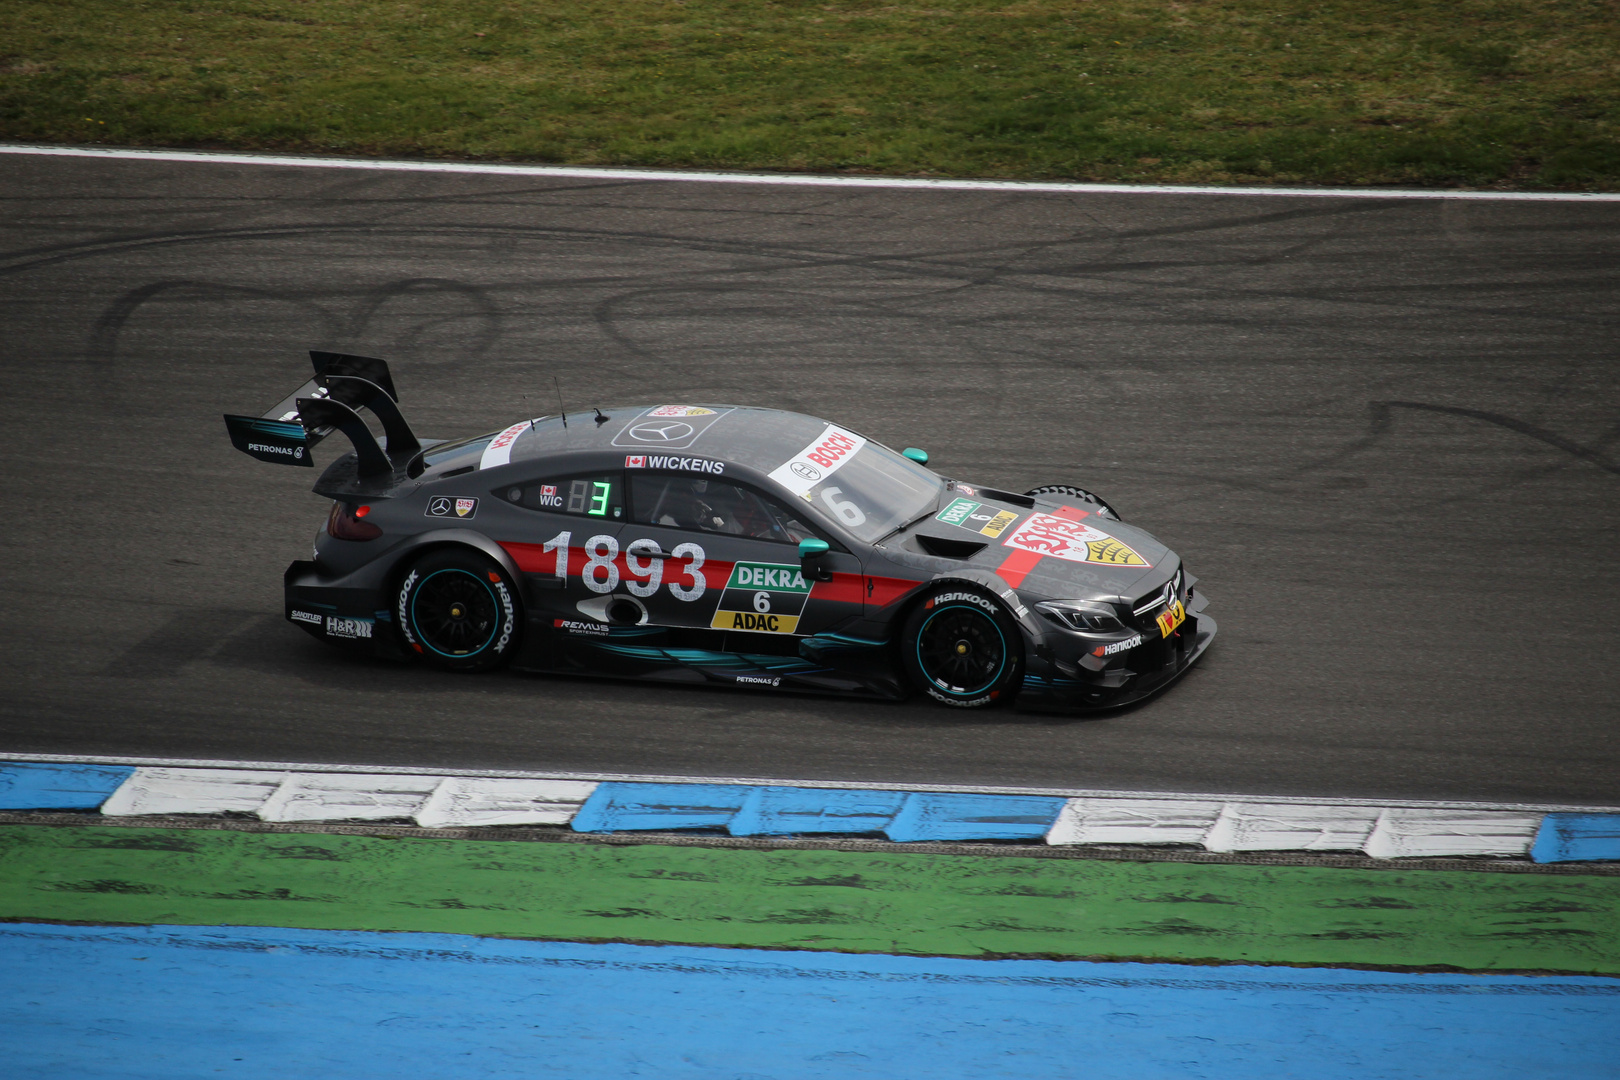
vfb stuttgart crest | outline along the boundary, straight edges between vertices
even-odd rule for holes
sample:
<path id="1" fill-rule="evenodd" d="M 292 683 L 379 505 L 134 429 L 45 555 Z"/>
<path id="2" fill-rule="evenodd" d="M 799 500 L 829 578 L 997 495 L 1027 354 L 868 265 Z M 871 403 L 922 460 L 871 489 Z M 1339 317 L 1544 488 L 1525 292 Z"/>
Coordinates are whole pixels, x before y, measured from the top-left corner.
<path id="1" fill-rule="evenodd" d="M 436 496 L 429 500 L 425 512 L 427 516 L 438 517 L 471 518 L 475 515 L 479 499 L 475 498 L 468 498 L 444 496 Z"/>

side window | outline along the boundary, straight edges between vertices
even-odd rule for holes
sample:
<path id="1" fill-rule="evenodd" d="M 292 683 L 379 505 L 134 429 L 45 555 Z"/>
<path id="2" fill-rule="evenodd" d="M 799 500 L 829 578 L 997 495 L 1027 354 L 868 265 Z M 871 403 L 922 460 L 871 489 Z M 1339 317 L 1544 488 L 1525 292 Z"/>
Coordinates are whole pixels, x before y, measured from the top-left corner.
<path id="1" fill-rule="evenodd" d="M 578 477 L 529 483 L 502 489 L 495 493 L 507 501 L 524 508 L 620 522 L 625 516 L 624 486 L 622 474 L 614 472 Z"/>
<path id="2" fill-rule="evenodd" d="M 780 504 L 748 488 L 717 480 L 690 476 L 633 473 L 630 480 L 636 522 L 790 544 L 817 535 Z"/>

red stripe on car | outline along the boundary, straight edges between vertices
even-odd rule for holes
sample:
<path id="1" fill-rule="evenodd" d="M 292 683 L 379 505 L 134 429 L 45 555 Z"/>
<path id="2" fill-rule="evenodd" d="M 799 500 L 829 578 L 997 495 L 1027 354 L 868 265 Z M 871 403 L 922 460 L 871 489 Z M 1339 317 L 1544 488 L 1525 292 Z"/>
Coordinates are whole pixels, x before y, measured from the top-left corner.
<path id="1" fill-rule="evenodd" d="M 1012 587 L 1017 589 L 1029 573 L 1033 571 L 1043 556 L 1041 554 L 1014 548 L 995 571 Z M 1064 506 L 1053 511 L 1053 515 L 1077 521 L 1089 515 L 1089 512 L 1073 507 Z"/>
<path id="2" fill-rule="evenodd" d="M 1040 561 L 1042 555 L 1038 553 L 1015 549 L 1006 558 L 996 571 L 1011 587 L 1017 588 Z"/>
<path id="3" fill-rule="evenodd" d="M 867 577 L 867 602 L 879 607 L 887 606 L 918 587 L 920 583 L 912 580 L 883 577 Z"/>

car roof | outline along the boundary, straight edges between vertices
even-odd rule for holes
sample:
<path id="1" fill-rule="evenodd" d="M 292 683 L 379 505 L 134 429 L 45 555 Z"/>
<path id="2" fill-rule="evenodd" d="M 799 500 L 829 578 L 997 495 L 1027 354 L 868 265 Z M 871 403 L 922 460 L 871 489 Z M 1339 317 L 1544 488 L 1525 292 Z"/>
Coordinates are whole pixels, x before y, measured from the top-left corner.
<path id="1" fill-rule="evenodd" d="M 515 464 L 581 451 L 613 451 L 631 455 L 676 455 L 720 460 L 767 473 L 786 462 L 825 432 L 830 422 L 820 418 L 781 410 L 723 404 L 688 404 L 624 405 L 592 411 L 548 416 L 518 422 L 501 431 L 430 447 L 424 455 L 424 480 L 471 465 L 489 468 L 492 459 L 485 449 L 505 441 L 510 450 L 496 456 L 501 464 Z"/>
<path id="2" fill-rule="evenodd" d="M 565 429 L 560 417 L 540 418 L 513 447 L 513 461 L 543 456 L 563 450 L 618 449 L 630 454 L 678 454 L 720 459 L 768 472 L 781 464 L 823 433 L 829 422 L 813 416 L 771 409 L 720 404 L 662 404 L 601 410 L 608 422 L 598 423 L 592 413 L 572 414 Z"/>

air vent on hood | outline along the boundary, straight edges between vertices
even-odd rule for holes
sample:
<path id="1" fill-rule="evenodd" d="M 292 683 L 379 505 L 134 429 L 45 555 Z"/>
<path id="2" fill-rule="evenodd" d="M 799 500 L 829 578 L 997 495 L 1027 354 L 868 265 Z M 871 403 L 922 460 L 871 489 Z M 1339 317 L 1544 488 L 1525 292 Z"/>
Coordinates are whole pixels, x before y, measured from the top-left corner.
<path id="1" fill-rule="evenodd" d="M 926 553 L 941 557 L 966 560 L 981 552 L 988 545 L 981 542 L 941 538 L 922 535 L 916 535 L 915 539 L 918 546 Z"/>
<path id="2" fill-rule="evenodd" d="M 979 495 L 984 498 L 1007 503 L 1016 506 L 1027 509 L 1034 509 L 1035 500 L 1029 496 L 988 488 L 981 487 L 977 489 Z"/>

